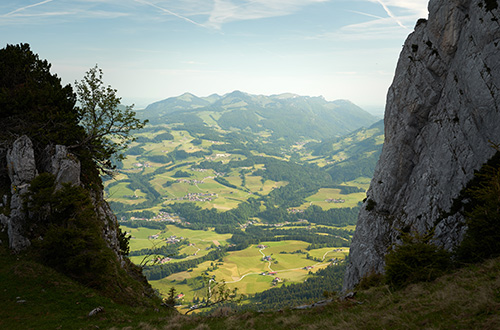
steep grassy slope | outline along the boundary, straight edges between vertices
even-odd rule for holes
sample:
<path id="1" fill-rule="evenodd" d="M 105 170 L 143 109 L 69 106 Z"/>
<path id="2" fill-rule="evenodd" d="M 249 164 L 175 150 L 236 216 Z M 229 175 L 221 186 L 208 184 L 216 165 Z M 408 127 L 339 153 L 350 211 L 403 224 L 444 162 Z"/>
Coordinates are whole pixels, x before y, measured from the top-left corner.
<path id="1" fill-rule="evenodd" d="M 120 304 L 102 295 L 102 293 L 86 287 L 50 268 L 37 263 L 27 254 L 12 255 L 4 246 L 0 246 L 0 310 L 0 329 L 108 329 L 118 324 L 136 326 L 144 319 L 154 320 L 155 318 L 168 316 L 171 311 L 161 308 L 151 300 L 147 307 L 132 307 L 127 304 Z M 92 317 L 87 316 L 91 311 L 100 306 L 105 310 Z M 131 286 L 126 286 L 120 289 L 132 292 Z M 138 296 L 134 300 L 140 301 L 146 298 Z"/>
<path id="2" fill-rule="evenodd" d="M 288 310 L 266 313 L 249 312 L 233 314 L 226 309 L 216 311 L 212 317 L 184 316 L 161 309 L 145 308 L 134 308 L 117 304 L 93 291 L 78 284 L 52 270 L 29 260 L 27 256 L 12 256 L 0 248 L 0 291 L 2 295 L 0 302 L 0 328 L 5 329 L 159 329 L 240 329 L 244 327 L 250 329 L 454 329 L 499 329 L 500 322 L 500 258 L 473 265 L 442 277 L 433 282 L 416 284 L 401 291 L 392 292 L 385 286 L 377 287 L 364 291 L 359 291 L 354 299 L 308 310 Z M 104 307 L 104 311 L 90 318 L 87 313 L 99 306 Z"/>

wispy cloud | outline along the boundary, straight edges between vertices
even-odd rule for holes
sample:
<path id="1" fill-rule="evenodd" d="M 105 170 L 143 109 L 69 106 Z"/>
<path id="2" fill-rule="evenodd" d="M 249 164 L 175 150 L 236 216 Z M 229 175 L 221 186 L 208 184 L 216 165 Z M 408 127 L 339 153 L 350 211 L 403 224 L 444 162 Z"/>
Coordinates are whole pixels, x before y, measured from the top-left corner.
<path id="1" fill-rule="evenodd" d="M 214 5 L 208 20 L 208 25 L 214 28 L 219 29 L 226 23 L 237 21 L 251 20 L 289 15 L 298 11 L 304 7 L 316 3 L 326 2 L 329 0 L 263 0 L 243 1 L 221 0 L 214 0 Z"/>
<path id="2" fill-rule="evenodd" d="M 377 0 L 377 1 L 383 8 L 388 15 L 390 17 L 400 26 L 405 29 L 407 28 L 392 12 L 384 2 L 380 0 Z"/>
<path id="3" fill-rule="evenodd" d="M 206 28 L 206 26 L 202 24 L 196 22 L 192 20 L 187 17 L 174 12 L 150 2 L 142 0 L 134 0 L 135 2 L 147 5 L 155 8 L 159 10 L 164 13 L 171 15 L 186 21 L 190 23 L 201 27 Z"/>
<path id="4" fill-rule="evenodd" d="M 369 17 L 380 19 L 383 19 L 383 17 L 367 13 L 353 10 L 348 10 L 346 11 L 351 12 L 357 14 L 363 15 Z"/>
<path id="5" fill-rule="evenodd" d="M 90 18 L 103 19 L 111 19 L 120 17 L 131 16 L 130 11 L 130 6 L 122 6 L 118 0 L 74 0 L 69 3 L 65 1 L 46 0 L 40 2 L 20 7 L 5 14 L 0 14 L 0 17 L 4 19 L 0 21 L 0 25 L 31 24 L 29 25 L 46 24 L 49 18 L 51 23 L 60 22 L 68 22 L 77 19 L 86 19 Z M 57 22 L 54 18 L 58 18 Z"/>
<path id="6" fill-rule="evenodd" d="M 427 12 L 426 7 L 428 0 L 363 0 L 381 6 L 387 16 L 380 15 L 380 10 L 377 14 L 366 11 L 362 12 L 348 9 L 344 10 L 371 18 L 373 18 L 364 22 L 360 23 L 345 25 L 334 30 L 326 32 L 310 37 L 312 39 L 320 39 L 352 41 L 381 40 L 390 40 L 396 38 L 402 38 L 408 34 L 409 27 L 415 24 L 418 18 L 427 17 Z"/>
<path id="7" fill-rule="evenodd" d="M 1 16 L 6 17 L 11 16 L 19 12 L 21 12 L 30 8 L 36 7 L 53 1 L 55 0 L 46 0 L 44 1 L 30 5 L 25 6 L 17 9 Z"/>
<path id="8" fill-rule="evenodd" d="M 76 0 L 66 1 L 45 0 L 16 8 L 12 3 L 10 11 L 0 16 L 10 20 L 3 21 L 0 25 L 9 24 L 34 24 L 47 22 L 42 20 L 26 21 L 21 18 L 34 18 L 38 17 L 42 19 L 51 16 L 69 16 L 73 19 L 94 17 L 99 18 L 107 18 L 129 16 L 136 20 L 146 20 L 159 19 L 169 16 L 202 28 L 219 30 L 227 23 L 240 21 L 253 20 L 283 16 L 296 13 L 310 5 L 332 1 L 330 0 L 181 0 L 177 1 L 163 0 Z M 148 7 L 154 8 L 154 11 L 143 9 Z M 13 3 L 17 0 L 9 0 Z"/>

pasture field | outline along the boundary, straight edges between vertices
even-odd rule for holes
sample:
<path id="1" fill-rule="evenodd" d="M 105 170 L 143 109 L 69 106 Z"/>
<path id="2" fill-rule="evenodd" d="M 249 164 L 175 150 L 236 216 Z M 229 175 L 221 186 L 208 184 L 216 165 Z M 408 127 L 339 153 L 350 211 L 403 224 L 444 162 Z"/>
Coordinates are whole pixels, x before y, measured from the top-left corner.
<path id="1" fill-rule="evenodd" d="M 232 160 L 247 159 L 243 154 L 226 152 L 210 146 L 221 143 L 203 139 L 200 134 L 176 130 L 170 125 L 157 130 L 140 133 L 137 136 L 153 140 L 157 135 L 168 132 L 173 135 L 174 139 L 155 142 L 133 142 L 130 147 L 139 146 L 145 151 L 140 155 L 128 155 L 116 179 L 105 181 L 107 200 L 121 203 L 122 216 L 134 209 L 136 204 L 151 201 L 136 209 L 157 212 L 173 203 L 193 203 L 205 209 L 214 208 L 223 211 L 234 209 L 251 197 L 262 198 L 261 210 L 265 209 L 265 197 L 275 189 L 288 185 L 288 181 L 263 180 L 263 176 L 253 176 L 256 170 L 266 170 L 265 164 L 256 164 L 246 167 L 217 170 L 230 172 L 222 175 L 230 187 L 224 185 L 214 180 L 218 174 L 214 169 L 198 170 L 194 165 L 206 161 L 227 163 Z M 231 251 L 220 261 L 206 261 L 187 271 L 172 274 L 163 280 L 151 281 L 152 286 L 165 295 L 173 285 L 179 293 L 184 293 L 186 302 L 205 295 L 204 289 L 200 288 L 199 279 L 201 275 L 215 276 L 218 281 L 225 281 L 230 289 L 237 287 L 242 294 L 253 294 L 271 288 L 273 279 L 278 277 L 289 283 L 303 282 L 311 273 L 326 266 L 332 258 L 344 259 L 349 249 L 324 248 L 308 251 L 309 242 L 291 241 L 261 242 L 267 247 L 260 250 L 255 244 L 241 251 Z M 163 246 L 169 236 L 186 237 L 192 245 L 180 247 L 179 254 L 188 256 L 184 259 L 170 260 L 169 264 L 205 256 L 216 246 L 224 246 L 230 243 L 231 234 L 218 234 L 211 230 L 191 230 L 169 225 L 163 230 L 124 227 L 133 237 L 129 243 L 132 251 Z M 322 188 L 315 194 L 306 198 L 300 208 L 304 209 L 312 205 L 317 205 L 324 209 L 354 207 L 365 197 L 366 193 L 342 194 L 340 189 Z M 347 153 L 337 152 L 334 159 L 323 156 L 313 156 L 302 143 L 290 147 L 301 160 L 323 166 L 350 157 Z M 247 150 L 252 154 L 282 160 L 290 160 L 291 155 L 287 152 L 266 154 L 263 148 Z M 367 190 L 370 182 L 369 178 L 360 178 L 344 184 Z M 201 115 L 204 122 L 212 126 L 216 124 L 218 113 L 207 113 Z M 197 157 L 172 153 L 176 150 L 191 153 L 201 151 L 208 152 Z M 186 196 L 186 194 L 212 193 L 211 200 L 201 201 L 205 196 Z M 136 263 L 141 263 L 145 256 L 135 256 L 130 259 Z M 327 202 L 328 199 L 345 199 L 344 203 Z M 175 176 L 178 171 L 188 172 L 182 177 Z M 270 136 L 270 132 L 261 132 L 260 137 Z M 153 234 L 159 234 L 158 239 L 148 239 Z M 353 142 L 352 138 L 343 142 L 347 145 Z M 263 256 L 270 256 L 271 261 L 264 261 Z M 170 153 L 173 158 L 163 158 L 157 156 L 166 156 Z M 281 176 L 293 181 L 294 176 Z M 346 146 L 338 144 L 334 148 L 343 148 Z M 291 253 L 300 249 L 305 253 Z M 354 229 L 353 225 L 341 229 Z M 196 139 L 200 144 L 192 143 Z M 271 276 L 268 272 L 277 272 Z M 284 284 L 280 281 L 277 286 Z"/>
<path id="2" fill-rule="evenodd" d="M 181 228 L 171 225 L 167 225 L 166 230 L 161 231 L 156 229 L 150 229 L 142 227 L 136 228 L 121 226 L 121 228 L 132 235 L 132 239 L 130 241 L 130 250 L 135 251 L 147 248 L 161 247 L 166 244 L 164 240 L 171 236 L 177 236 L 177 238 L 188 238 L 188 240 L 195 245 L 185 247 L 180 250 L 180 254 L 184 253 L 190 256 L 187 258 L 201 257 L 209 253 L 212 246 L 228 245 L 227 241 L 231 236 L 231 234 L 219 234 L 211 230 L 194 230 Z M 129 258 L 135 263 L 140 263 L 145 256 L 134 256 Z M 148 237 L 156 234 L 160 235 L 158 239 L 149 239 Z M 171 262 L 176 262 L 176 260 L 172 260 Z"/>
<path id="3" fill-rule="evenodd" d="M 309 276 L 309 271 L 315 272 L 329 264 L 327 260 L 334 258 L 344 259 L 348 250 L 344 248 L 342 252 L 334 252 L 335 248 L 327 248 L 305 251 L 309 243 L 301 241 L 291 241 L 265 242 L 260 243 L 266 248 L 261 249 L 254 245 L 239 251 L 231 251 L 223 258 L 222 262 L 214 261 L 207 261 L 190 270 L 173 274 L 163 279 L 149 282 L 156 289 L 165 296 L 172 286 L 176 288 L 177 292 L 185 294 L 184 302 L 191 302 L 194 297 L 205 297 L 205 289 L 201 287 L 194 287 L 189 285 L 192 280 L 204 275 L 215 276 L 218 281 L 224 281 L 229 289 L 238 288 L 238 293 L 249 294 L 254 294 L 273 287 L 273 278 L 278 277 L 286 282 L 291 283 L 303 282 Z M 169 224 L 166 230 L 161 233 L 160 237 L 167 237 L 172 235 L 188 238 L 190 242 L 196 245 L 182 248 L 181 253 L 190 254 L 189 258 L 201 257 L 210 251 L 205 249 L 214 245 L 225 245 L 231 234 L 218 234 L 210 230 L 206 231 L 179 228 Z M 139 228 L 139 230 L 130 229 L 139 238 L 146 239 L 140 246 L 147 245 L 147 236 L 158 231 Z M 314 257 L 319 258 L 325 257 L 325 261 L 317 262 L 306 258 L 306 252 Z M 271 256 L 271 261 L 264 261 L 262 256 Z M 133 257 L 133 261 L 141 261 L 143 257 Z M 291 253 L 301 249 L 304 253 Z M 267 272 L 277 272 L 273 275 L 268 275 Z M 276 286 L 281 286 L 284 282 L 279 282 Z M 304 269 L 308 266 L 314 267 L 310 269 Z M 134 246 L 140 245 L 136 242 Z M 192 254 L 196 251 L 197 255 Z"/>
<path id="4" fill-rule="evenodd" d="M 160 233 L 160 230 L 156 229 L 151 229 L 142 227 L 136 228 L 131 228 L 123 226 L 121 228 L 132 236 L 129 242 L 131 251 L 141 250 L 141 249 L 153 247 L 155 243 L 159 243 L 159 240 L 152 240 L 147 237 Z M 160 246 L 162 245 L 157 245 Z"/>
<path id="5" fill-rule="evenodd" d="M 349 252 L 349 248 L 333 248 L 330 247 L 326 248 L 317 249 L 311 250 L 306 252 L 312 256 L 310 257 L 318 258 L 326 262 L 327 261 L 333 258 L 342 259 L 343 259 L 347 256 Z"/>
<path id="6" fill-rule="evenodd" d="M 306 198 L 307 202 L 303 204 L 300 208 L 304 209 L 312 205 L 316 205 L 321 207 L 325 210 L 333 208 L 342 208 L 353 207 L 357 206 L 358 202 L 365 198 L 366 194 L 365 192 L 354 193 L 350 194 L 341 194 L 340 189 L 325 188 L 321 188 L 317 193 L 313 195 Z M 328 199 L 342 199 L 346 201 L 343 203 L 336 203 L 325 201 Z"/>
<path id="7" fill-rule="evenodd" d="M 360 177 L 352 181 L 346 182 L 345 185 L 352 186 L 353 186 L 367 190 L 368 189 L 371 182 L 371 178 L 365 177 Z"/>

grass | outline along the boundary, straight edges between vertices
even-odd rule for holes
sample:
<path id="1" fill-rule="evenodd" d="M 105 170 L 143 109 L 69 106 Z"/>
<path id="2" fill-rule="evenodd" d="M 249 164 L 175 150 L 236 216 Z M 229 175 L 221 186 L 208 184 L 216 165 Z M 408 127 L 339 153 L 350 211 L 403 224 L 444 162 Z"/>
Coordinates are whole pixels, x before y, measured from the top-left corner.
<path id="1" fill-rule="evenodd" d="M 439 278 L 433 282 L 414 284 L 400 291 L 390 291 L 387 286 L 380 286 L 357 292 L 355 299 L 341 302 L 335 301 L 325 306 L 306 310 L 286 310 L 265 313 L 251 312 L 234 313 L 228 308 L 216 309 L 209 318 L 196 315 L 184 316 L 161 309 L 120 305 L 107 298 L 100 296 L 98 292 L 80 285 L 53 270 L 35 262 L 25 255 L 13 255 L 0 245 L 0 291 L 2 295 L 0 302 L 0 329 L 111 329 L 115 330 L 215 329 L 368 329 L 500 329 L 500 258 L 489 260 L 483 263 L 469 266 Z M 98 306 L 103 306 L 105 311 L 90 318 L 87 314 Z M 266 281 L 269 277 L 261 276 L 258 281 Z"/>
<path id="2" fill-rule="evenodd" d="M 157 311 L 152 307 L 134 307 L 118 304 L 108 298 L 101 296 L 98 292 L 77 283 L 61 274 L 30 259 L 29 255 L 13 255 L 0 245 L 0 290 L 2 298 L 0 302 L 0 329 L 108 329 L 118 324 L 125 326 L 137 327 L 145 319 L 150 320 L 152 324 L 156 323 L 155 319 L 159 317 L 167 317 L 173 314 L 167 310 Z M 102 305 L 105 311 L 93 317 L 88 317 L 89 312 Z"/>
<path id="3" fill-rule="evenodd" d="M 316 250 L 306 251 L 313 257 L 323 259 L 327 261 L 328 260 L 332 258 L 344 259 L 349 252 L 349 248 L 333 248 L 327 247 L 329 248 L 314 249 Z M 340 249 L 342 252 L 336 251 Z"/>
<path id="4" fill-rule="evenodd" d="M 252 294 L 272 288 L 271 282 L 274 276 L 261 276 L 261 272 L 278 271 L 277 276 L 290 282 L 302 282 L 308 277 L 309 270 L 304 270 L 304 266 L 314 266 L 313 272 L 327 266 L 327 262 L 321 263 L 306 259 L 306 254 L 283 254 L 279 252 L 292 252 L 298 250 L 305 250 L 309 244 L 301 241 L 280 241 L 278 242 L 262 242 L 268 247 L 262 251 L 266 255 L 272 255 L 273 259 L 271 263 L 262 260 L 263 255 L 255 245 L 239 251 L 230 251 L 221 263 L 214 261 L 208 261 L 200 264 L 191 270 L 173 274 L 164 279 L 150 282 L 164 297 L 171 287 L 175 287 L 177 291 L 185 294 L 185 301 L 189 302 L 196 296 L 201 297 L 205 294 L 203 290 L 196 290 L 188 285 L 178 283 L 186 279 L 197 278 L 207 271 L 209 275 L 215 275 L 218 281 L 225 281 L 229 289 L 238 288 L 239 292 L 245 294 Z M 180 237 L 187 237 L 195 246 L 185 247 L 180 252 L 192 255 L 188 258 L 196 258 L 205 255 L 209 252 L 206 248 L 217 243 L 223 245 L 228 244 L 227 240 L 232 236 L 228 234 L 218 234 L 210 230 L 204 231 L 185 229 L 170 225 L 159 237 L 166 237 L 173 235 Z M 144 238 L 155 230 L 141 230 Z M 143 257 L 132 257 L 133 262 L 141 262 Z M 208 271 L 213 264 L 217 264 L 218 269 Z M 325 254 L 321 248 L 317 254 Z M 197 251 L 196 257 L 191 254 Z M 344 257 L 344 253 L 338 256 Z"/>
<path id="5" fill-rule="evenodd" d="M 150 229 L 141 227 L 137 228 L 131 228 L 123 226 L 122 229 L 133 236 L 130 240 L 130 247 L 131 251 L 134 251 L 146 248 L 150 248 L 157 244 L 159 248 L 161 241 L 157 240 L 150 240 L 148 237 L 151 235 L 155 235 L 161 231 L 157 229 Z"/>
<path id="6" fill-rule="evenodd" d="M 228 316 L 198 319 L 198 325 L 203 324 L 210 329 L 236 329 L 243 327 L 254 329 L 419 329 L 500 329 L 500 259 L 495 259 L 482 264 L 459 270 L 452 274 L 444 276 L 431 283 L 419 283 L 400 291 L 391 291 L 385 286 L 376 287 L 365 291 L 358 292 L 355 299 L 342 302 L 334 302 L 326 306 L 303 311 L 293 310 L 285 310 L 280 312 L 258 313 L 252 312 L 231 314 L 230 310 L 214 312 L 214 315 L 226 314 Z"/>
<path id="7" fill-rule="evenodd" d="M 300 207 L 305 209 L 311 205 L 316 205 L 321 207 L 325 210 L 332 208 L 342 208 L 355 207 L 362 199 L 366 197 L 366 193 L 362 192 L 358 193 L 346 194 L 341 194 L 340 189 L 322 188 L 315 194 L 306 198 L 307 203 L 304 204 Z M 330 203 L 325 200 L 327 199 L 343 199 L 346 201 L 343 203 Z"/>
<path id="8" fill-rule="evenodd" d="M 165 244 L 163 239 L 173 236 L 188 238 L 190 242 L 195 244 L 195 246 L 188 246 L 180 250 L 180 253 L 193 254 L 197 251 L 197 257 L 203 256 L 209 253 L 211 251 L 205 249 L 213 244 L 218 245 L 226 245 L 228 244 L 227 240 L 231 237 L 231 234 L 219 234 L 211 230 L 204 231 L 181 228 L 171 225 L 167 225 L 165 230 L 161 231 L 157 229 L 150 229 L 142 227 L 136 228 L 132 228 L 124 226 L 120 227 L 126 232 L 131 234 L 133 238 L 130 241 L 130 247 L 131 251 L 134 251 L 146 248 L 160 247 Z M 131 260 L 136 263 L 140 263 L 145 256 L 140 256 L 136 257 L 131 257 Z M 160 233 L 160 237 L 156 240 L 152 240 L 148 238 L 151 235 L 157 234 Z"/>

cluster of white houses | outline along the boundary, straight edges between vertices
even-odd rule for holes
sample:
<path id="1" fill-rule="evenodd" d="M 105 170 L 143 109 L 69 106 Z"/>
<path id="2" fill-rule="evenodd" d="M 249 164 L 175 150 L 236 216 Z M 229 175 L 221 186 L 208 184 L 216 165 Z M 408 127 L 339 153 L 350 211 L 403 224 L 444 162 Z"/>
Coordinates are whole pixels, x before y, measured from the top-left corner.
<path id="1" fill-rule="evenodd" d="M 219 196 L 215 193 L 189 193 L 183 197 L 168 199 L 166 199 L 170 201 L 175 200 L 199 201 L 204 202 L 211 201 Z"/>
<path id="2" fill-rule="evenodd" d="M 186 179 L 177 179 L 176 182 L 179 183 L 185 183 L 193 185 L 199 184 L 203 184 L 204 183 L 203 180 L 199 180 L 193 179 L 194 180 Z"/>
<path id="3" fill-rule="evenodd" d="M 333 198 L 331 199 L 326 199 L 325 202 L 332 203 L 345 203 L 345 199 L 338 198 L 338 199 Z"/>

